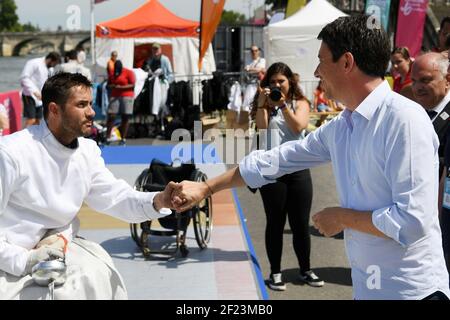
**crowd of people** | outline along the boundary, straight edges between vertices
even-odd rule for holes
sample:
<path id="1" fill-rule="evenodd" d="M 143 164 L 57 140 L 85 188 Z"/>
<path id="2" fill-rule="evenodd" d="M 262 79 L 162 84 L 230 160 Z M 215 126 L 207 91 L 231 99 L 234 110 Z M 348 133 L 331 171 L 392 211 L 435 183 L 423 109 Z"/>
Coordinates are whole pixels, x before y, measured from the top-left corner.
<path id="1" fill-rule="evenodd" d="M 134 223 L 162 217 L 174 210 L 183 212 L 219 190 L 246 185 L 259 189 L 266 217 L 265 243 L 270 269 L 267 285 L 274 290 L 287 290 L 282 275 L 283 232 L 287 219 L 293 234 L 293 246 L 299 265 L 298 278 L 312 287 L 322 287 L 325 283 L 313 270 L 310 262 L 311 244 L 309 226 L 312 197 L 312 182 L 309 168 L 332 162 L 341 206 L 323 209 L 312 216 L 313 225 L 322 235 L 331 236 L 343 232 L 352 275 L 354 299 L 409 299 L 448 300 L 450 296 L 449 280 L 450 254 L 450 143 L 448 125 L 450 109 L 450 73 L 447 42 L 449 38 L 450 17 L 441 22 L 438 52 L 427 52 L 412 59 L 406 47 L 391 48 L 388 34 L 383 29 L 367 28 L 367 15 L 353 15 L 339 18 L 325 26 L 317 37 L 321 42 L 315 76 L 320 80 L 312 104 L 303 94 L 298 76 L 285 63 L 277 62 L 267 67 L 258 47 L 251 46 L 252 62 L 244 68 L 255 80 L 244 106 L 256 124 L 261 143 L 234 168 L 205 182 L 186 181 L 168 184 L 163 192 L 145 193 L 134 190 L 123 181 L 116 179 L 106 167 L 94 142 L 84 139 L 92 130 L 94 117 L 91 76 L 83 65 L 83 52 L 67 53 L 68 62 L 60 65 L 60 56 L 55 52 L 27 62 L 21 76 L 26 129 L 0 139 L 0 283 L 0 296 L 4 298 L 33 297 L 41 289 L 29 283 L 31 270 L 40 260 L 65 259 L 67 266 L 80 266 L 58 293 L 59 299 L 119 299 L 128 296 L 123 283 L 108 254 L 96 244 L 77 237 L 78 221 L 76 216 L 83 202 L 100 212 Z M 110 93 L 107 123 L 109 137 L 116 115 L 121 115 L 120 133 L 124 145 L 134 101 L 136 80 L 132 70 L 123 67 L 117 52 L 112 52 L 107 68 Z M 159 42 L 152 45 L 153 54 L 144 67 L 163 91 L 173 79 L 171 61 L 163 54 Z M 307 134 L 310 112 L 325 112 L 344 107 L 343 111 L 326 124 Z M 371 267 L 379 267 L 379 286 L 371 287 L 367 285 Z M 393 89 L 385 79 L 390 63 L 394 74 Z M 163 94 L 157 100 L 155 113 L 159 114 L 166 98 Z M 40 161 L 42 170 L 35 170 L 35 162 Z"/>

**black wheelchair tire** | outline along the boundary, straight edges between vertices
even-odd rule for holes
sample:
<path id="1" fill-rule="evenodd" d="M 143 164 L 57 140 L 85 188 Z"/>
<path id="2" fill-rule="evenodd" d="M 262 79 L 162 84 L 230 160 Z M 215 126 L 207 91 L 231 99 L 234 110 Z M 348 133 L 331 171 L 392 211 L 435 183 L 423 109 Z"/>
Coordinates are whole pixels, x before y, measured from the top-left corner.
<path id="1" fill-rule="evenodd" d="M 192 208 L 192 215 L 194 230 L 196 241 L 200 249 L 206 249 L 210 240 L 213 226 L 212 213 L 212 198 L 213 197 L 209 196 L 202 201 L 197 205 Z M 200 171 L 196 170 L 193 173 L 192 181 L 196 181 L 199 182 L 207 180 L 207 176 Z"/>
<path id="2" fill-rule="evenodd" d="M 140 223 L 130 223 L 130 230 L 131 236 L 135 243 L 140 247 L 142 247 L 141 240 L 142 229 L 141 228 Z M 138 191 L 144 191 L 142 187 L 143 186 L 144 186 L 148 177 L 148 173 L 149 169 L 144 169 L 138 177 L 135 182 L 134 189 Z"/>

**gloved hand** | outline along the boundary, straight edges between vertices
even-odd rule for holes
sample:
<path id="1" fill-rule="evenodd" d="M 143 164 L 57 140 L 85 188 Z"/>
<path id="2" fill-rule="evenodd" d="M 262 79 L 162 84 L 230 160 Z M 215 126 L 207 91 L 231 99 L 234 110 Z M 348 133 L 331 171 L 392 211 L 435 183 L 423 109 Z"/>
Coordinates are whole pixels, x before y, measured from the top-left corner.
<path id="1" fill-rule="evenodd" d="M 64 253 L 62 248 L 58 249 L 45 245 L 38 248 L 30 250 L 26 264 L 26 267 L 23 276 L 31 273 L 33 266 L 42 261 L 53 260 L 59 258 L 64 259 Z"/>
<path id="2" fill-rule="evenodd" d="M 66 247 L 67 243 L 62 235 L 60 235 L 54 234 L 42 239 L 36 246 L 36 250 L 37 249 L 43 246 L 47 246 L 58 250 L 62 250 L 64 252 L 66 251 Z"/>

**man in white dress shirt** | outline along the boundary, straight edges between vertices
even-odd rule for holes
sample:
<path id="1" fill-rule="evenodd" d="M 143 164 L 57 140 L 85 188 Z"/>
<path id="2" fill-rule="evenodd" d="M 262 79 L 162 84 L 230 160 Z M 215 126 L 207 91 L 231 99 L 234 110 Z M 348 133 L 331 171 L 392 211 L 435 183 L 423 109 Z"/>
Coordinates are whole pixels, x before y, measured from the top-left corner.
<path id="1" fill-rule="evenodd" d="M 25 120 L 25 126 L 27 127 L 35 124 L 39 124 L 40 119 L 42 119 L 42 100 L 41 91 L 43 86 L 49 75 L 49 69 L 53 68 L 60 63 L 61 56 L 56 52 L 51 52 L 45 57 L 35 58 L 27 61 L 20 77 L 20 82 L 22 89 L 23 113 Z"/>
<path id="2" fill-rule="evenodd" d="M 312 217 L 315 227 L 326 236 L 332 236 L 344 230 L 347 255 L 352 269 L 353 294 L 355 299 L 420 299 L 447 300 L 450 295 L 438 219 L 438 139 L 426 113 L 420 105 L 392 91 L 383 77 L 390 57 L 390 45 L 388 36 L 383 30 L 371 27 L 369 17 L 361 15 L 338 18 L 324 27 L 318 37 L 322 42 L 318 56 L 320 62 L 314 74 L 322 81 L 324 90 L 329 97 L 346 105 L 346 109 L 331 121 L 311 133 L 303 140 L 288 142 L 269 151 L 255 151 L 243 159 L 239 166 L 217 177 L 202 183 L 184 181 L 177 186 L 174 193 L 173 202 L 179 212 L 185 210 L 206 196 L 223 189 L 246 184 L 254 188 L 273 182 L 285 174 L 331 162 L 333 166 L 341 207 L 326 208 Z"/>
<path id="3" fill-rule="evenodd" d="M 55 68 L 55 73 L 59 72 L 78 73 L 82 74 L 83 75 L 90 81 L 92 80 L 91 73 L 91 71 L 78 61 L 78 52 L 75 50 L 70 50 L 67 54 L 68 62 L 61 64 L 57 65 Z"/>
<path id="4" fill-rule="evenodd" d="M 78 221 L 76 217 L 83 203 L 97 211 L 130 222 L 137 223 L 164 216 L 172 212 L 165 207 L 170 206 L 170 192 L 174 184 L 170 183 L 164 192 L 156 193 L 137 192 L 123 180 L 117 180 L 105 166 L 100 150 L 94 141 L 82 137 L 90 134 L 95 113 L 93 109 L 91 83 L 81 74 L 59 73 L 48 79 L 43 88 L 42 95 L 45 121 L 26 129 L 0 139 L 0 299 L 34 299 L 45 298 L 48 290 L 34 284 L 30 274 L 33 266 L 40 261 L 64 257 L 67 267 L 67 279 L 64 285 L 55 289 L 55 299 L 122 299 L 127 297 L 125 287 L 108 254 L 97 244 L 77 237 Z"/>

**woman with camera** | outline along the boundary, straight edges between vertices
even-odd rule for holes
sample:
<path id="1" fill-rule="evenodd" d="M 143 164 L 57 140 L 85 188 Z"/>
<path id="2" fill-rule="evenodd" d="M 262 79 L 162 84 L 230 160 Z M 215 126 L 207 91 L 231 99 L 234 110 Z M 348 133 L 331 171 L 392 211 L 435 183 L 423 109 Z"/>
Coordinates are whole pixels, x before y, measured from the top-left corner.
<path id="1" fill-rule="evenodd" d="M 264 206 L 267 219 L 265 238 L 266 249 L 271 269 L 268 285 L 271 289 L 281 291 L 285 290 L 286 286 L 282 279 L 281 268 L 281 262 L 283 243 L 283 234 L 287 216 L 293 236 L 293 246 L 300 266 L 299 279 L 303 282 L 316 287 L 321 287 L 325 283 L 310 269 L 310 246 L 309 219 L 312 200 L 312 181 L 309 169 L 282 176 L 273 183 L 261 187 L 260 191 Z M 265 140 L 260 149 L 271 149 L 285 142 L 304 138 L 309 119 L 309 102 L 303 95 L 291 70 L 286 64 L 280 62 L 270 65 L 261 83 L 252 105 L 252 116 L 255 120 L 259 131 L 260 141 Z"/>

